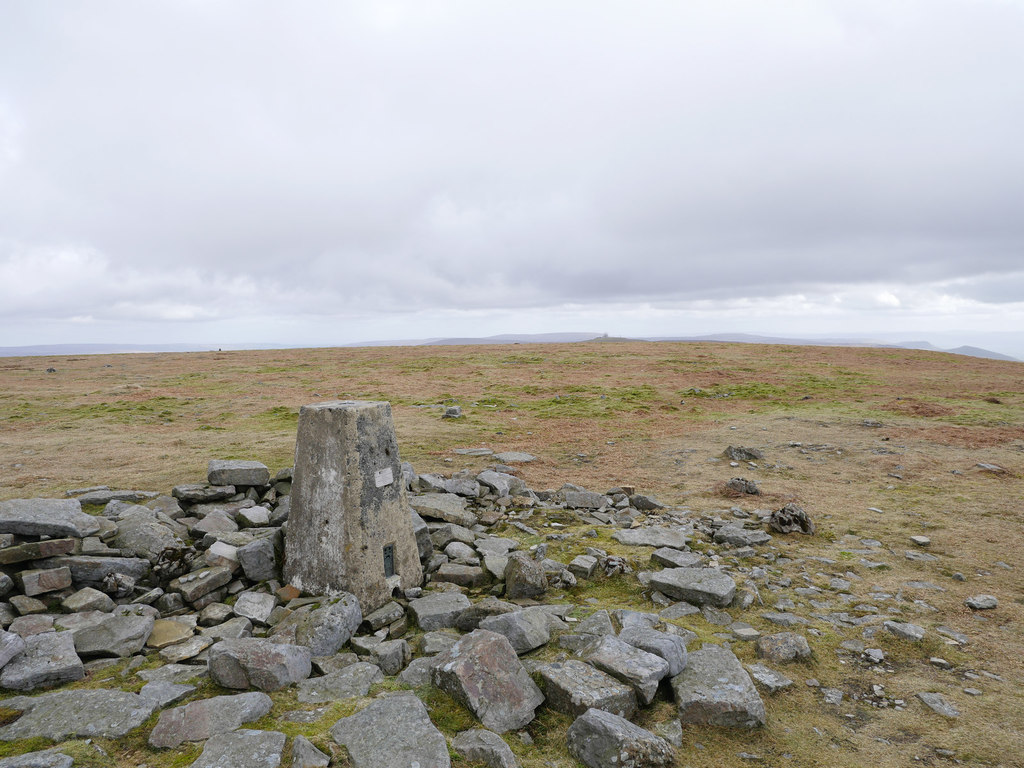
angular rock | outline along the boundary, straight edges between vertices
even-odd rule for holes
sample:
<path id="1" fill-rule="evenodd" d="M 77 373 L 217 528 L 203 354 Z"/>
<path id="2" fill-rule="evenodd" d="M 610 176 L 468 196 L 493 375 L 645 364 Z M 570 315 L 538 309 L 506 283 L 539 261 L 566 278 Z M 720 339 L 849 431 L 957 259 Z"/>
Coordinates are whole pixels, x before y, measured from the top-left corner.
<path id="1" fill-rule="evenodd" d="M 769 528 L 774 531 L 784 534 L 797 532 L 807 535 L 813 535 L 816 529 L 814 523 L 802 508 L 793 503 L 789 503 L 769 516 L 767 523 Z"/>
<path id="2" fill-rule="evenodd" d="M 2 668 L 10 661 L 24 650 L 26 646 L 24 639 L 20 636 L 11 632 L 0 630 L 0 668 Z"/>
<path id="3" fill-rule="evenodd" d="M 167 647 L 159 651 L 159 658 L 166 663 L 177 663 L 194 658 L 213 644 L 213 639 L 205 636 L 194 636 L 181 643 Z"/>
<path id="4" fill-rule="evenodd" d="M 676 527 L 672 528 L 652 526 L 616 530 L 611 537 L 623 545 L 638 546 L 646 546 L 658 548 L 671 548 L 679 550 L 685 550 L 690 542 L 692 531 L 689 527 Z"/>
<path id="5" fill-rule="evenodd" d="M 320 703 L 349 698 L 366 696 L 371 686 L 384 680 L 384 675 L 377 665 L 367 662 L 358 662 L 342 669 L 317 678 L 309 678 L 298 683 L 298 701 L 305 703 Z"/>
<path id="6" fill-rule="evenodd" d="M 204 568 L 184 575 L 170 582 L 168 588 L 182 595 L 183 599 L 188 602 L 193 602 L 230 582 L 232 578 L 232 572 L 229 567 L 216 567 Z"/>
<path id="7" fill-rule="evenodd" d="M 60 539 L 49 539 L 21 544 L 0 549 L 0 565 L 8 565 L 29 560 L 35 560 L 67 554 L 74 552 L 78 540 L 74 538 L 64 538 Z"/>
<path id="8" fill-rule="evenodd" d="M 139 696 L 151 703 L 155 709 L 161 709 L 177 702 L 189 695 L 196 690 L 196 686 L 163 681 L 154 681 L 146 684 L 139 692 Z"/>
<path id="9" fill-rule="evenodd" d="M 318 749 L 308 739 L 298 734 L 293 741 L 291 757 L 292 761 L 292 768 L 327 768 L 330 763 L 330 757 Z"/>
<path id="10" fill-rule="evenodd" d="M 617 715 L 597 709 L 590 709 L 570 726 L 567 733 L 567 741 L 570 754 L 589 768 L 671 768 L 674 764 L 674 751 L 670 744 L 661 738 Z"/>
<path id="11" fill-rule="evenodd" d="M 354 768 L 394 768 L 398 766 L 419 766 L 423 768 L 450 768 L 451 763 L 445 738 L 432 723 L 424 704 L 412 693 L 399 693 L 375 701 L 359 713 L 339 720 L 330 730 L 332 738 L 347 749 Z"/>
<path id="12" fill-rule="evenodd" d="M 766 716 L 764 705 L 749 676 L 733 652 L 724 646 L 705 645 L 701 650 L 689 653 L 687 669 L 670 680 L 682 723 L 701 724 L 730 727 L 754 728 L 765 724 Z"/>
<path id="13" fill-rule="evenodd" d="M 443 493 L 444 494 L 433 493 L 420 496 L 410 496 L 409 503 L 413 510 L 423 518 L 441 520 L 469 528 L 477 523 L 477 516 L 467 509 L 466 499 L 455 494 Z"/>
<path id="14" fill-rule="evenodd" d="M 793 685 L 793 681 L 780 673 L 760 663 L 752 664 L 745 666 L 754 681 L 767 689 L 771 693 L 775 693 L 785 688 Z"/>
<path id="15" fill-rule="evenodd" d="M 931 709 L 942 716 L 953 719 L 959 717 L 961 713 L 955 705 L 948 701 L 945 697 L 938 693 L 930 692 L 920 692 L 915 695 Z"/>
<path id="16" fill-rule="evenodd" d="M 0 759 L 0 768 L 73 768 L 73 758 L 53 749 L 49 749 Z"/>
<path id="17" fill-rule="evenodd" d="M 364 617 L 363 622 L 363 626 L 369 626 L 371 631 L 375 631 L 389 625 L 401 619 L 405 616 L 405 611 L 401 605 L 392 601 L 383 606 L 370 614 Z"/>
<path id="18" fill-rule="evenodd" d="M 577 717 L 594 707 L 627 718 L 631 718 L 637 710 L 637 698 L 634 689 L 588 664 L 577 660 L 572 659 L 540 666 L 539 672 L 547 706 L 557 711 Z"/>
<path id="19" fill-rule="evenodd" d="M 459 617 L 471 604 L 469 600 L 465 595 L 455 592 L 440 592 L 430 594 L 411 600 L 409 604 L 409 608 L 415 618 L 417 624 L 423 631 L 430 631 L 455 626 Z"/>
<path id="20" fill-rule="evenodd" d="M 593 578 L 598 565 L 598 558 L 588 555 L 578 555 L 568 564 L 568 570 L 578 578 L 589 579 Z"/>
<path id="21" fill-rule="evenodd" d="M 280 765 L 287 736 L 282 732 L 244 729 L 216 734 L 207 741 L 199 758 L 191 764 L 189 768 L 227 768 L 235 766 L 249 766 L 263 768 L 275 768 Z"/>
<path id="22" fill-rule="evenodd" d="M 153 512 L 140 508 L 141 512 L 124 516 L 118 521 L 117 532 L 110 544 L 121 550 L 122 554 L 145 558 L 155 564 L 166 549 L 178 550 L 185 546 L 181 538 L 168 526 L 157 521 Z"/>
<path id="23" fill-rule="evenodd" d="M 237 616 L 245 618 L 258 625 L 266 625 L 270 616 L 277 604 L 277 598 L 273 595 L 261 592 L 247 591 L 239 595 L 234 606 L 234 612 Z"/>
<path id="24" fill-rule="evenodd" d="M 545 644 L 550 641 L 550 634 L 548 617 L 543 611 L 523 610 L 485 618 L 479 624 L 479 628 L 485 630 L 498 633 L 506 637 L 518 655 L 526 653 Z"/>
<path id="25" fill-rule="evenodd" d="M 695 552 L 682 551 L 668 547 L 660 547 L 653 552 L 651 556 L 652 561 L 671 568 L 690 567 L 701 566 L 704 562 L 704 558 L 699 554 Z"/>
<path id="26" fill-rule="evenodd" d="M 756 650 L 757 656 L 774 662 L 784 662 L 809 658 L 811 654 L 811 650 L 804 636 L 793 632 L 783 632 L 770 635 L 763 635 L 756 640 Z"/>
<path id="27" fill-rule="evenodd" d="M 519 768 L 520 764 L 505 741 L 497 733 L 484 729 L 473 729 L 458 733 L 452 741 L 452 747 L 459 754 L 469 760 L 481 763 L 489 768 Z"/>
<path id="28" fill-rule="evenodd" d="M 504 574 L 505 582 L 505 599 L 537 598 L 547 591 L 548 583 L 546 574 L 542 565 L 523 552 L 515 552 L 510 554 Z"/>
<path id="29" fill-rule="evenodd" d="M 235 495 L 235 486 L 213 486 L 205 484 L 184 484 L 172 488 L 172 496 L 188 504 L 204 503 L 225 500 Z"/>
<path id="30" fill-rule="evenodd" d="M 729 545 L 735 547 L 758 546 L 768 543 L 772 537 L 761 529 L 748 529 L 738 524 L 730 524 L 722 527 L 715 531 L 713 538 L 715 542 Z"/>
<path id="31" fill-rule="evenodd" d="M 24 594 L 30 597 L 70 587 L 72 582 L 70 569 L 65 566 L 56 568 L 27 570 L 19 573 L 18 577 Z"/>
<path id="32" fill-rule="evenodd" d="M 4 701 L 4 707 L 24 711 L 20 718 L 0 729 L 0 741 L 42 737 L 55 741 L 91 737 L 119 738 L 140 725 L 148 718 L 155 708 L 153 703 L 136 694 L 115 690 L 98 689 L 94 690 L 57 691 L 32 697 L 15 697 Z"/>
<path id="33" fill-rule="evenodd" d="M 87 657 L 97 656 L 104 657 L 125 657 L 141 652 L 153 629 L 154 619 L 150 616 L 120 615 L 111 617 L 98 624 L 72 632 L 75 649 L 80 656 Z"/>
<path id="34" fill-rule="evenodd" d="M 488 729 L 501 733 L 523 727 L 533 719 L 535 710 L 544 700 L 543 695 L 521 664 L 509 641 L 502 635 L 479 629 L 465 636 L 448 651 L 440 655 L 433 673 L 434 684 L 468 707 Z"/>
<path id="35" fill-rule="evenodd" d="M 52 538 L 70 537 L 83 538 L 97 533 L 100 529 L 100 524 L 96 518 L 83 512 L 80 503 L 77 499 L 14 499 L 0 502 L 0 533 L 8 533 L 25 536 L 46 536 Z"/>
<path id="36" fill-rule="evenodd" d="M 265 691 L 274 691 L 305 679 L 310 676 L 312 655 L 308 647 L 275 643 L 270 640 L 261 638 L 240 638 L 219 641 L 209 649 L 209 672 L 212 679 L 224 687 L 242 689 L 253 687 Z"/>
<path id="37" fill-rule="evenodd" d="M 925 633 L 925 629 L 915 624 L 891 621 L 886 621 L 882 624 L 886 630 L 897 637 L 915 642 L 921 641 L 924 637 Z"/>
<path id="38" fill-rule="evenodd" d="M 632 626 L 624 628 L 619 634 L 618 638 L 629 645 L 660 657 L 668 663 L 669 668 L 667 674 L 674 677 L 685 669 L 687 657 L 686 641 L 684 637 L 670 634 L 645 627 Z"/>
<path id="39" fill-rule="evenodd" d="M 972 610 L 988 610 L 998 608 L 998 601 L 995 596 L 987 594 L 982 594 L 973 596 L 967 598 L 963 603 Z"/>
<path id="40" fill-rule="evenodd" d="M 72 580 L 76 585 L 87 586 L 102 589 L 105 581 L 112 577 L 126 577 L 137 582 L 149 574 L 152 565 L 148 560 L 139 558 L 73 555 L 56 558 L 51 558 L 38 562 L 37 565 L 48 568 L 66 566 L 70 569 Z"/>
<path id="41" fill-rule="evenodd" d="M 42 687 L 50 687 L 64 683 L 82 679 L 86 674 L 81 660 L 75 651 L 73 636 L 67 632 L 58 632 L 33 635 L 25 639 L 25 649 L 0 670 L 0 687 L 16 690 L 27 691 Z"/>
<path id="42" fill-rule="evenodd" d="M 61 603 L 62 609 L 70 613 L 93 611 L 109 612 L 114 609 L 115 603 L 108 595 L 92 587 L 84 587 L 66 598 Z"/>
<path id="43" fill-rule="evenodd" d="M 642 705 L 649 705 L 656 694 L 659 682 L 669 673 L 669 663 L 660 657 L 634 647 L 611 635 L 601 638 L 582 650 L 581 655 L 587 662 L 630 686 L 635 690 Z"/>
<path id="44" fill-rule="evenodd" d="M 434 574 L 431 580 L 439 582 L 446 582 L 472 589 L 486 585 L 491 580 L 486 572 L 482 567 L 453 563 L 444 563 Z"/>
<path id="45" fill-rule="evenodd" d="M 736 587 L 735 581 L 727 574 L 716 568 L 701 568 L 686 567 L 667 569 L 654 573 L 651 580 L 651 586 L 673 599 L 685 601 L 699 606 L 708 605 L 723 607 L 729 604 L 735 595 Z"/>
<path id="46" fill-rule="evenodd" d="M 150 635 L 146 642 L 149 647 L 159 650 L 172 645 L 183 642 L 193 636 L 195 628 L 186 622 L 173 619 L 156 619 L 152 627 Z"/>
<path id="47" fill-rule="evenodd" d="M 272 537 L 265 537 L 253 541 L 237 548 L 236 555 L 246 577 L 255 583 L 279 578 L 279 570 L 277 566 L 276 548 Z"/>
<path id="48" fill-rule="evenodd" d="M 214 460 L 208 462 L 208 481 L 210 485 L 231 486 L 261 486 L 268 485 L 270 481 L 269 469 L 263 464 L 256 461 L 234 460 Z"/>
<path id="49" fill-rule="evenodd" d="M 267 694 L 260 692 L 248 692 L 243 694 L 219 696 L 198 700 L 177 708 L 163 711 L 148 740 L 151 747 L 172 749 L 187 741 L 203 741 L 217 734 L 233 731 L 245 723 L 260 719 L 272 709 L 272 701 Z"/>
<path id="50" fill-rule="evenodd" d="M 354 634 L 362 621 L 362 612 L 358 601 L 355 596 L 349 593 L 341 593 L 338 597 L 332 598 L 324 605 L 300 617 L 295 626 L 295 640 L 296 644 L 308 647 L 314 656 L 328 656 L 337 652 Z"/>

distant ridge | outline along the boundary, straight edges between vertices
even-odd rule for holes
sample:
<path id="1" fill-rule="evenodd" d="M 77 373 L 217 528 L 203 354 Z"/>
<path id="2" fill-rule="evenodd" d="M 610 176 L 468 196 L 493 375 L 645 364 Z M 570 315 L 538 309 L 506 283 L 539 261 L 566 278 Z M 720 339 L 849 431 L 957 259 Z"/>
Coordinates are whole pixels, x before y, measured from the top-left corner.
<path id="1" fill-rule="evenodd" d="M 806 346 L 837 346 L 887 348 L 931 351 L 1005 361 L 1020 362 L 1017 358 L 975 346 L 966 345 L 953 348 L 943 349 L 927 341 L 886 342 L 877 340 L 841 338 L 800 338 L 765 336 L 741 333 L 728 333 L 693 336 L 622 337 L 588 332 L 561 332 L 533 334 L 502 334 L 485 337 L 456 337 L 407 340 L 382 340 L 330 345 L 256 343 L 220 345 L 178 344 L 62 344 L 13 347 L 0 347 L 0 357 L 29 356 L 61 356 L 99 354 L 230 351 L 331 347 L 359 347 L 522 344 L 573 343 L 595 341 L 709 342 Z"/>

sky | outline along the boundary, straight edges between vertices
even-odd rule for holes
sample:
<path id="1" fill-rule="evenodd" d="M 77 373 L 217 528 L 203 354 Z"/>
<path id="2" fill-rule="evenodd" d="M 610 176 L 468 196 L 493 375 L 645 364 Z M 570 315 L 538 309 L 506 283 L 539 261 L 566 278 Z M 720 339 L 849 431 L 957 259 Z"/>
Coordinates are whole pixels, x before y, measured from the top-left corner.
<path id="1" fill-rule="evenodd" d="M 368 340 L 576 331 L 626 336 L 678 336 L 730 332 L 776 335 L 901 336 L 986 346 L 1024 359 L 1024 2 L 1020 0 L 725 0 L 344 2 L 0 0 L 0 346 L 67 343 L 339 344 Z"/>

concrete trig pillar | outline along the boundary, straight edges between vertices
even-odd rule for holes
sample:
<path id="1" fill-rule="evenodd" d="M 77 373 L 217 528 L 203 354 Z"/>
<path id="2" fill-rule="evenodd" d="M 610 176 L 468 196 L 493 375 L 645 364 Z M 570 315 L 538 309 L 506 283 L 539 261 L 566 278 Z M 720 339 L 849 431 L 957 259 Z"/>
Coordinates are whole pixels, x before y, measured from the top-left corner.
<path id="1" fill-rule="evenodd" d="M 300 410 L 285 552 L 284 580 L 311 595 L 350 592 L 358 598 L 364 615 L 388 602 L 396 580 L 404 590 L 422 584 L 423 575 L 406 495 L 390 404 L 386 402 L 356 401 L 333 401 L 304 406 Z"/>

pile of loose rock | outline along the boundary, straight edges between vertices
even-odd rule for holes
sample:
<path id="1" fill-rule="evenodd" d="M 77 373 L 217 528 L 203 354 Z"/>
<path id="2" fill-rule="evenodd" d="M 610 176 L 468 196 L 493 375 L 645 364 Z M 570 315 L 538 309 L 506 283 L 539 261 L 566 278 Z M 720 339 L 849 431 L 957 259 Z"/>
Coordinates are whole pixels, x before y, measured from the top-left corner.
<path id="1" fill-rule="evenodd" d="M 206 743 L 194 766 L 278 764 L 289 745 L 283 732 L 243 728 L 273 710 L 270 693 L 294 685 L 299 702 L 323 708 L 277 715 L 297 719 L 321 716 L 330 702 L 363 696 L 387 677 L 410 689 L 432 684 L 463 704 L 484 727 L 458 734 L 450 746 L 469 759 L 504 767 L 519 765 L 501 734 L 523 730 L 542 705 L 575 718 L 567 736 L 569 752 L 587 766 L 669 766 L 685 723 L 749 729 L 765 724 L 765 708 L 754 682 L 773 693 L 793 682 L 763 663 L 743 666 L 728 642 L 754 641 L 762 661 L 785 663 L 811 654 L 805 637 L 792 631 L 764 636 L 722 609 L 751 607 L 759 598 L 756 580 L 766 581 L 764 568 L 738 566 L 769 542 L 769 512 L 749 514 L 736 509 L 712 516 L 670 509 L 628 487 L 597 493 L 568 484 L 555 491 L 533 491 L 507 466 L 443 477 L 403 469 L 426 586 L 408 590 L 365 616 L 353 595 L 307 596 L 280 581 L 282 537 L 302 533 L 288 530 L 290 471 L 275 475 L 256 462 L 211 461 L 207 483 L 176 486 L 170 496 L 95 488 L 71 493 L 74 498 L 0 501 L 0 624 L 0 687 L 27 693 L 75 681 L 122 660 L 147 682 L 137 694 L 113 689 L 68 689 L 4 700 L 3 706 L 17 714 L 0 727 L 0 739 L 121 737 L 160 713 L 147 739 L 153 748 L 173 749 L 186 742 Z M 419 698 L 411 691 L 377 696 L 368 706 L 328 727 L 355 766 L 450 765 L 448 745 Z M 564 593 L 586 579 L 639 578 L 658 613 L 630 609 L 594 610 L 584 617 Z M 570 526 L 596 539 L 599 528 L 612 529 L 612 539 L 646 554 L 625 559 L 593 546 L 566 562 L 547 557 L 549 544 L 563 541 Z M 679 715 L 652 734 L 630 721 L 659 695 L 674 699 Z M 686 652 L 696 635 L 676 622 L 693 613 L 727 630 L 724 643 Z M 293 766 L 326 766 L 330 757 L 300 735 L 290 741 Z M 226 692 L 208 699 L 196 694 L 195 679 L 207 676 Z M 58 748 L 43 755 L 34 765 L 73 765 Z M 781 611 L 768 620 L 790 628 L 807 620 Z M 690 550 L 693 539 L 729 552 L 729 557 Z"/>

